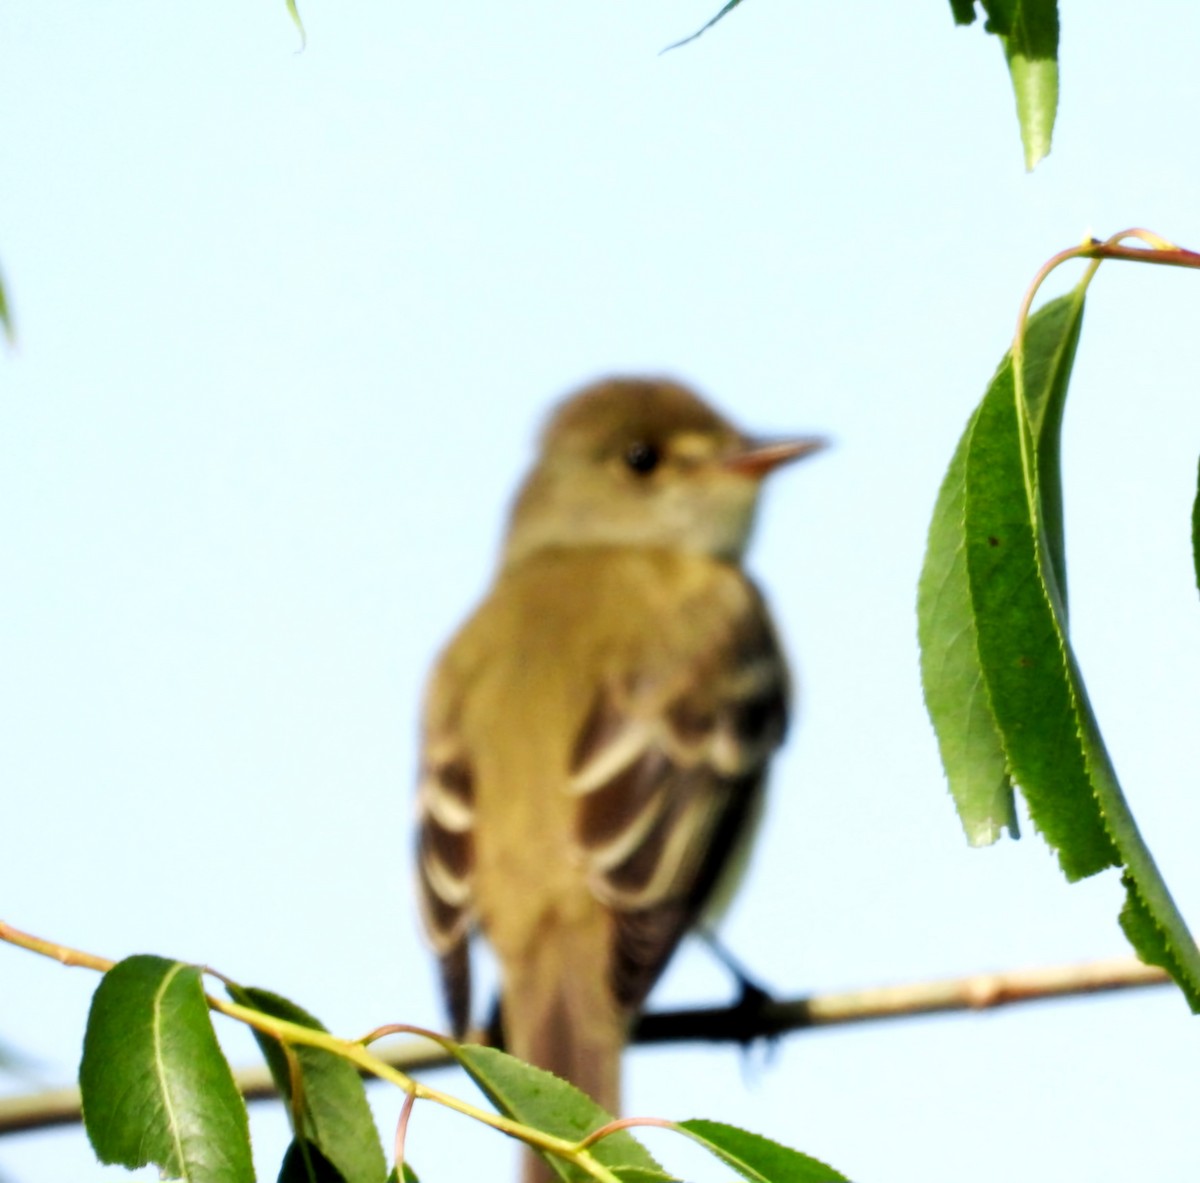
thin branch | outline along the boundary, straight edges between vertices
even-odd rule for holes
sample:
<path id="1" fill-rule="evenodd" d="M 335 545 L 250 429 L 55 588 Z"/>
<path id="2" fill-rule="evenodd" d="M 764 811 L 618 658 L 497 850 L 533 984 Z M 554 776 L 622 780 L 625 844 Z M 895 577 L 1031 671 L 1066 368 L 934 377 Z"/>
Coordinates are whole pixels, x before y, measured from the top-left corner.
<path id="1" fill-rule="evenodd" d="M 41 938 L 18 929 L 0 919 L 0 940 L 57 961 L 66 966 L 90 968 L 102 974 L 113 968 L 115 963 L 110 959 L 106 958 Z"/>
<path id="2" fill-rule="evenodd" d="M 1029 1002 L 1170 984 L 1168 974 L 1131 956 L 1068 965 L 1044 967 L 882 987 L 790 1000 L 755 1002 L 723 1008 L 706 1008 L 644 1015 L 635 1032 L 636 1043 L 699 1041 L 744 1043 L 812 1028 L 953 1012 L 983 1010 Z"/>
<path id="3" fill-rule="evenodd" d="M 644 1016 L 635 1027 L 633 1043 L 699 1042 L 743 1042 L 819 1027 L 955 1012 L 983 1010 L 1024 1003 L 1169 984 L 1167 974 L 1130 956 L 1077 964 L 971 976 L 780 1001 L 754 1001 L 732 1006 L 654 1013 Z M 80 1119 L 79 1092 L 73 1087 L 0 1099 L 0 1135 L 77 1123 Z M 446 1052 L 424 1040 L 408 1040 L 378 1053 L 378 1059 L 406 1073 L 450 1066 L 452 1062 Z M 248 1101 L 274 1098 L 277 1094 L 265 1066 L 237 1070 L 236 1082 Z"/>

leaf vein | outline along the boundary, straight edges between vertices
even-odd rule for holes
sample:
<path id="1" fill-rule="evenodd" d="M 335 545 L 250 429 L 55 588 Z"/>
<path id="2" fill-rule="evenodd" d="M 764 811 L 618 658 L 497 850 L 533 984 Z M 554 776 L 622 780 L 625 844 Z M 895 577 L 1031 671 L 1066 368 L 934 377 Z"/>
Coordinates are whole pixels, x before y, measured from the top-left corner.
<path id="1" fill-rule="evenodd" d="M 162 1021 L 163 999 L 174 978 L 187 967 L 181 963 L 176 963 L 164 977 L 154 995 L 152 1026 L 154 1060 L 169 1131 L 174 1147 L 181 1176 L 186 1179 L 191 1177 L 186 1167 L 179 1119 L 170 1090 L 166 1065 L 162 1053 Z"/>

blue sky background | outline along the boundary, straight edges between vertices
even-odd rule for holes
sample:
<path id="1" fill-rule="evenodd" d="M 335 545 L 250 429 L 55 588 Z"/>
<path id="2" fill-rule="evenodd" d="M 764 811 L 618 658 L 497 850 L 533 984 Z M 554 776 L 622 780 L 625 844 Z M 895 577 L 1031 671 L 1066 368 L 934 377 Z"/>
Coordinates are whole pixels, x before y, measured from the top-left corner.
<path id="1" fill-rule="evenodd" d="M 20 345 L 0 360 L 0 915 L 22 928 L 113 957 L 146 951 L 195 960 L 290 995 L 346 1035 L 389 1021 L 441 1022 L 432 973 L 411 913 L 409 823 L 420 685 L 433 653 L 486 586 L 508 499 L 546 406 L 577 383 L 607 372 L 668 372 L 695 383 L 748 428 L 827 432 L 837 449 L 773 482 L 751 562 L 778 613 L 802 686 L 798 726 L 778 766 L 758 857 L 723 932 L 737 954 L 782 995 L 1122 954 L 1115 876 L 1067 887 L 1037 835 L 972 853 L 951 809 L 919 690 L 913 601 L 929 511 L 957 436 L 1009 341 L 1022 291 L 1045 258 L 1084 237 L 1139 224 L 1200 248 L 1199 8 L 1182 0 L 1064 5 L 1063 94 L 1054 155 L 1026 176 L 1001 52 L 978 28 L 954 29 L 947 3 L 859 6 L 754 0 L 685 51 L 656 53 L 709 18 L 717 0 L 402 4 L 303 2 L 309 45 L 303 54 L 282 2 L 169 6 L 136 0 L 86 6 L 50 0 L 0 10 L 0 251 Z M 767 1057 L 708 1047 L 633 1051 L 626 1062 L 629 1112 L 730 1119 L 825 1158 L 859 1181 L 1194 1178 L 1194 1088 L 1200 1031 L 1166 990 L 993 1014 L 914 1021 L 791 1037 Z M 1185 915 L 1199 925 L 1200 614 L 1187 540 L 1200 420 L 1196 381 L 1197 276 L 1107 264 L 1093 287 L 1066 425 L 1066 488 L 1073 636 L 1118 772 Z M 72 1079 L 94 975 L 0 948 L 0 1034 L 37 1057 L 47 1083 Z M 424 1181 L 509 1176 L 510 1144 L 426 1105 L 414 1117 L 409 1151 Z M 19 1183 L 126 1178 L 94 1163 L 80 1131 L 0 1139 L 0 1174 Z M 656 1004 L 722 1000 L 730 986 L 703 950 L 687 947 L 662 983 Z M 272 1179 L 287 1136 L 281 1114 L 256 1106 L 251 1115 L 261 1178 Z M 659 1139 L 657 1150 L 694 1183 L 725 1181 L 724 1169 Z M 383 1126 L 394 1124 L 399 1094 L 372 1091 Z M 253 1060 L 251 1040 L 229 1028 L 231 1058 Z"/>

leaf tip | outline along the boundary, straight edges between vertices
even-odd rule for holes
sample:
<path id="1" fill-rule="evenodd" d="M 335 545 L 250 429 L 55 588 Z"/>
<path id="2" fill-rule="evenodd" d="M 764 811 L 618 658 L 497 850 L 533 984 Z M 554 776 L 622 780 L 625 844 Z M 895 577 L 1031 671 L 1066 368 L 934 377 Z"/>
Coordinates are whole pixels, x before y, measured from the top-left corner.
<path id="1" fill-rule="evenodd" d="M 968 844 L 975 849 L 984 848 L 995 844 L 1005 836 L 1006 830 L 1009 837 L 1015 840 L 1020 838 L 1019 827 L 1015 816 L 995 817 L 991 816 L 968 819 L 964 818 L 963 825 Z"/>

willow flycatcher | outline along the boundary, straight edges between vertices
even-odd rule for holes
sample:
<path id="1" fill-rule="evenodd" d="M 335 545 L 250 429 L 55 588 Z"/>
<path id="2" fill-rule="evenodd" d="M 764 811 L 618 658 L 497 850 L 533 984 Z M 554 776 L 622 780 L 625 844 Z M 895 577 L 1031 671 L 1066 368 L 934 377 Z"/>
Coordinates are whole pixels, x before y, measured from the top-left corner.
<path id="1" fill-rule="evenodd" d="M 671 381 L 620 378 L 600 382 L 563 401 L 548 422 L 535 463 L 515 502 L 494 585 L 439 658 L 428 687 L 418 799 L 420 896 L 423 919 L 438 958 L 452 1027 L 461 1035 L 470 1013 L 469 937 L 480 929 L 495 950 L 501 971 L 502 1021 L 508 1051 L 574 1082 L 611 1114 L 619 1107 L 619 1058 L 630 1024 L 684 933 L 721 892 L 759 813 L 768 760 L 785 736 L 789 680 L 776 633 L 761 595 L 740 567 L 764 475 L 823 446 L 815 437 L 760 442 L 742 433 L 692 392 Z M 534 1164 L 526 1179 L 551 1177 L 544 1164 Z"/>

